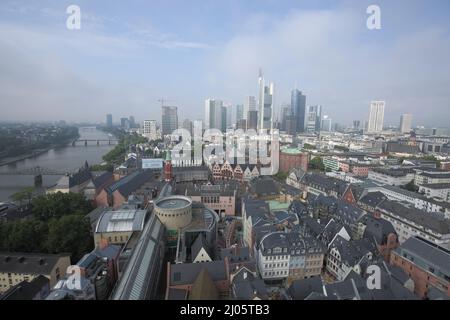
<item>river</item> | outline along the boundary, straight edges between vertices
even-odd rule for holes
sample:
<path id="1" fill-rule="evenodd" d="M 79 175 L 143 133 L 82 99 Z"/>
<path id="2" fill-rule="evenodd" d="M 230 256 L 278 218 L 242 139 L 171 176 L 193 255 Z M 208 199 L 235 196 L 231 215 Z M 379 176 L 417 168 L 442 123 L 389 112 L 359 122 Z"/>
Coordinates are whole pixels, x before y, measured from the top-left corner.
<path id="1" fill-rule="evenodd" d="M 96 141 L 88 142 L 87 147 L 83 142 L 79 142 L 74 146 L 70 144 L 64 147 L 53 149 L 34 157 L 18 161 L 12 164 L 0 166 L 0 172 L 7 172 L 23 170 L 23 169 L 37 167 L 46 168 L 58 171 L 66 171 L 71 172 L 82 166 L 87 160 L 89 164 L 97 164 L 102 163 L 102 156 L 113 148 L 115 143 L 110 145 L 106 142 L 102 142 L 98 146 Z M 12 194 L 23 189 L 34 185 L 34 176 L 24 175 L 0 175 L 0 201 L 7 201 Z M 112 138 L 108 134 L 96 129 L 95 127 L 79 127 L 80 139 L 97 140 L 108 139 Z M 61 176 L 48 175 L 43 177 L 43 186 L 48 187 L 54 185 Z"/>

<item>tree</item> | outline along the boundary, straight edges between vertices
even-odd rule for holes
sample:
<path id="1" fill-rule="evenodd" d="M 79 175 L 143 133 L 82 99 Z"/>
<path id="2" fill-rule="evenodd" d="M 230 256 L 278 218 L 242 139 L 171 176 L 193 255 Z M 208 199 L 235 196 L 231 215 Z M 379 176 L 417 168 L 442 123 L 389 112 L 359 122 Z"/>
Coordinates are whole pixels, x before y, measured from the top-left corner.
<path id="1" fill-rule="evenodd" d="M 284 172 L 280 172 L 282 171 L 278 172 L 275 176 L 275 178 L 279 180 L 279 181 L 283 181 L 283 183 L 286 179 L 288 175 L 288 173 Z"/>
<path id="2" fill-rule="evenodd" d="M 21 204 L 25 203 L 30 204 L 33 197 L 34 188 L 33 187 L 29 187 L 17 192 L 10 196 L 10 198 L 15 202 L 19 202 L 17 203 Z"/>
<path id="3" fill-rule="evenodd" d="M 313 158 L 309 163 L 309 167 L 310 169 L 323 171 L 325 170 L 325 166 L 324 166 L 322 158 L 317 156 L 318 157 Z"/>
<path id="4" fill-rule="evenodd" d="M 62 253 L 66 252 L 71 254 L 73 261 L 77 261 L 79 259 L 87 252 L 91 251 L 93 248 L 93 240 L 91 234 L 91 226 L 88 218 L 82 215 L 70 215 L 68 216 L 64 216 L 59 219 L 52 219 L 48 225 L 48 236 L 45 245 L 46 251 L 50 253 Z"/>
<path id="5" fill-rule="evenodd" d="M 32 212 L 35 217 L 43 221 L 47 221 L 53 218 L 59 218 L 66 215 L 86 215 L 93 209 L 90 203 L 85 199 L 83 195 L 74 193 L 63 193 L 59 192 L 57 193 L 38 197 L 32 200 Z"/>
<path id="6" fill-rule="evenodd" d="M 334 149 L 343 151 L 344 152 L 348 152 L 349 150 L 349 148 L 344 146 L 336 145 L 334 148 Z"/>
<path id="7" fill-rule="evenodd" d="M 312 150 L 316 149 L 315 146 L 312 145 L 307 143 L 304 143 L 303 148 L 308 150 Z"/>
<path id="8" fill-rule="evenodd" d="M 403 186 L 401 186 L 403 189 L 414 192 L 416 192 L 420 189 L 414 184 L 414 180 L 411 181 L 407 184 Z"/>
<path id="9" fill-rule="evenodd" d="M 9 251 L 30 252 L 35 252 L 42 251 L 42 247 L 47 235 L 47 227 L 44 222 L 33 219 L 25 219 L 7 223 L 3 223 L 0 229 L 0 244 L 1 250 Z"/>

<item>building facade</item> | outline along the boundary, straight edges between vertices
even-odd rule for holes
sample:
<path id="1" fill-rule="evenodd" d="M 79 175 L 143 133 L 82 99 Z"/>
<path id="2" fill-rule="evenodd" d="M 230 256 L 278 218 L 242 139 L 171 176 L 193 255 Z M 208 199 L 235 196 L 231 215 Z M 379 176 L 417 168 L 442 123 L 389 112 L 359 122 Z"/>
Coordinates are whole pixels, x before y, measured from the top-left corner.
<path id="1" fill-rule="evenodd" d="M 177 128 L 178 130 L 178 114 L 177 109 L 179 109 L 175 106 L 162 106 L 162 120 L 161 124 L 162 124 L 161 130 L 163 136 L 167 135 L 171 135 Z"/>
<path id="2" fill-rule="evenodd" d="M 383 130 L 384 118 L 385 106 L 385 102 L 383 101 L 372 101 L 370 105 L 370 110 L 369 117 L 367 133 L 375 133 L 380 132 Z"/>

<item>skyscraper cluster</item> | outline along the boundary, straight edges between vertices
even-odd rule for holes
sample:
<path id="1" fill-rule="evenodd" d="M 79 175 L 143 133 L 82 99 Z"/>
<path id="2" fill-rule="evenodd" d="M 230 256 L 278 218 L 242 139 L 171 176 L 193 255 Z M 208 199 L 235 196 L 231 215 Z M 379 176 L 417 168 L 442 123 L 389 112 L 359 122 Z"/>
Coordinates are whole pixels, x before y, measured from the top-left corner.
<path id="1" fill-rule="evenodd" d="M 221 100 L 209 99 L 205 100 L 205 127 L 208 129 L 215 128 L 224 131 L 235 124 L 237 129 L 250 129 L 271 131 L 275 125 L 282 131 L 292 135 L 300 133 L 315 133 L 322 130 L 331 131 L 331 118 L 328 116 L 322 120 L 322 106 L 318 105 L 314 106 L 306 106 L 306 97 L 300 90 L 296 89 L 292 90 L 290 104 L 285 104 L 281 105 L 280 118 L 274 119 L 274 95 L 275 91 L 274 84 L 266 82 L 261 69 L 258 78 L 258 93 L 257 97 L 249 95 L 245 97 L 244 104 L 236 106 L 234 122 L 231 115 L 231 108 L 225 106 Z"/>

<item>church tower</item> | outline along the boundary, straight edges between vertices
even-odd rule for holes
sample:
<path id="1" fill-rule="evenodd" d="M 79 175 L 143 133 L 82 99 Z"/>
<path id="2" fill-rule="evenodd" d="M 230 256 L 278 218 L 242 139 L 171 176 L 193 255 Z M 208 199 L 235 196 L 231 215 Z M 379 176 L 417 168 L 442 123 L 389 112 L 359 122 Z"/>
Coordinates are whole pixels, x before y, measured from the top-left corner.
<path id="1" fill-rule="evenodd" d="M 166 153 L 166 157 L 164 167 L 164 171 L 165 181 L 170 182 L 172 179 L 172 167 L 171 156 L 171 152 L 169 149 Z"/>

